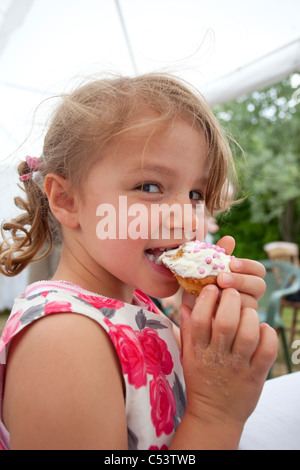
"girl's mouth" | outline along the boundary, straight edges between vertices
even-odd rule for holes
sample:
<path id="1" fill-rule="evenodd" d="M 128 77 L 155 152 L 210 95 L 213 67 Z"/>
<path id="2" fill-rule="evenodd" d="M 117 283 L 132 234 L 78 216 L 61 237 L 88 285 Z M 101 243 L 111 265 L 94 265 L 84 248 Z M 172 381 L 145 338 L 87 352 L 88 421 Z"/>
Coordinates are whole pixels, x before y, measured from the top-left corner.
<path id="1" fill-rule="evenodd" d="M 157 265 L 163 265 L 163 263 L 158 259 L 165 250 L 162 248 L 156 248 L 154 249 L 150 249 L 145 251 L 145 254 L 148 260 L 149 260 Z"/>
<path id="2" fill-rule="evenodd" d="M 145 251 L 145 255 L 147 259 L 158 266 L 164 266 L 162 262 L 159 259 L 163 252 L 173 249 L 178 248 L 179 245 L 173 245 L 173 246 L 165 248 L 164 247 L 158 248 L 149 249 Z"/>

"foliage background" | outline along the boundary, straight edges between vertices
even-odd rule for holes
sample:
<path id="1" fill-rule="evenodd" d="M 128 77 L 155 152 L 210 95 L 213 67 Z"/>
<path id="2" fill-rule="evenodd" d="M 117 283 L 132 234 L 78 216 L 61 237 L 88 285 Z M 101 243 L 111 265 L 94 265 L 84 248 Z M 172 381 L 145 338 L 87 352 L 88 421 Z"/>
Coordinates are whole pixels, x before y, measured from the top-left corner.
<path id="1" fill-rule="evenodd" d="M 259 259 L 267 258 L 262 248 L 264 244 L 270 241 L 282 240 L 300 243 L 300 105 L 300 74 L 293 74 L 279 83 L 259 92 L 255 92 L 248 96 L 243 96 L 232 102 L 214 107 L 214 112 L 227 132 L 232 136 L 239 145 L 232 143 L 232 149 L 235 157 L 241 190 L 241 197 L 247 196 L 243 203 L 233 207 L 230 213 L 218 215 L 218 221 L 220 228 L 218 237 L 228 234 L 234 236 L 237 242 L 235 256 Z"/>

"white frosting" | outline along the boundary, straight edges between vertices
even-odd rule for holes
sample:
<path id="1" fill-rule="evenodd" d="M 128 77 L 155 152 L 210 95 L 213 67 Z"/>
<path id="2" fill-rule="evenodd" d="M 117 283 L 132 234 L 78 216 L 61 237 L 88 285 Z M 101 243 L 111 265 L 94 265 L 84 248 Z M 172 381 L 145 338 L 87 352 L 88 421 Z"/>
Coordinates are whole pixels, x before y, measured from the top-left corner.
<path id="1" fill-rule="evenodd" d="M 174 273 L 184 278 L 189 277 L 201 279 L 211 275 L 217 275 L 221 272 L 230 272 L 229 264 L 232 257 L 225 254 L 225 250 L 217 246 L 197 241 L 188 242 L 175 249 L 164 252 L 159 258 L 160 261 Z M 180 254 L 182 250 L 182 255 Z"/>

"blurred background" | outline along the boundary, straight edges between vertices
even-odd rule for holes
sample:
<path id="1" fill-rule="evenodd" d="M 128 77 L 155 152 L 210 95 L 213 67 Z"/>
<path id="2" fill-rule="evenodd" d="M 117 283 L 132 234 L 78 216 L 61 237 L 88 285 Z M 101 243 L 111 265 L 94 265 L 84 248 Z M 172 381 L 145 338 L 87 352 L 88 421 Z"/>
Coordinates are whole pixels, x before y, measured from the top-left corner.
<path id="1" fill-rule="evenodd" d="M 47 120 L 57 104 L 59 95 L 72 90 L 84 80 L 101 77 L 111 73 L 130 75 L 156 71 L 169 72 L 182 77 L 201 91 L 228 132 L 237 140 L 243 151 L 237 145 L 233 145 L 241 186 L 241 195 L 247 198 L 228 214 L 219 214 L 212 236 L 215 241 L 225 234 L 233 235 L 237 241 L 236 256 L 263 259 L 269 256 L 264 246 L 270 242 L 285 241 L 300 247 L 300 107 L 300 0 L 213 0 L 209 2 L 202 0 L 0 0 L 0 220 L 10 219 L 16 212 L 12 198 L 18 194 L 16 166 L 26 155 L 37 156 L 41 154 Z M 0 277 L 0 310 L 10 309 L 13 299 L 25 286 L 28 280 L 28 270 L 14 279 Z M 292 310 L 285 310 L 286 323 L 292 321 Z"/>

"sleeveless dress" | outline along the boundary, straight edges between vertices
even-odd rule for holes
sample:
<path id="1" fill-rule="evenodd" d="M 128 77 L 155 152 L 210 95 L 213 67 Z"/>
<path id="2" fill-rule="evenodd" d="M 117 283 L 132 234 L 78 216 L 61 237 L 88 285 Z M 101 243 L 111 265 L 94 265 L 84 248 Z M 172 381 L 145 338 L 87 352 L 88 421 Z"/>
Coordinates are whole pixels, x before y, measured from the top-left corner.
<path id="1" fill-rule="evenodd" d="M 0 341 L 0 449 L 7 451 L 10 447 L 10 437 L 2 418 L 2 404 L 7 356 L 11 340 L 24 328 L 46 315 L 71 312 L 86 316 L 98 323 L 108 334 L 114 346 L 121 365 L 126 391 L 126 412 L 128 435 L 128 446 L 130 450 L 143 449 L 167 449 L 180 422 L 186 408 L 186 393 L 180 354 L 173 332 L 173 324 L 168 318 L 160 315 L 155 305 L 146 295 L 139 291 L 135 291 L 133 304 L 129 304 L 95 294 L 69 282 L 61 281 L 41 281 L 28 286 L 24 293 L 16 298 L 11 314 L 3 331 Z"/>

